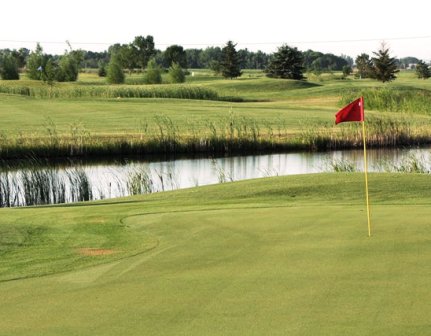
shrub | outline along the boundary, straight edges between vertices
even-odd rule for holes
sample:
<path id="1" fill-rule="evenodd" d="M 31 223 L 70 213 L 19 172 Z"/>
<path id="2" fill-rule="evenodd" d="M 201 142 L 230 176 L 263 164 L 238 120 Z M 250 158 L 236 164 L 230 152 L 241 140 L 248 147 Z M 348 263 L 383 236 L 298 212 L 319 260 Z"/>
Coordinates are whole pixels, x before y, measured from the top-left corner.
<path id="1" fill-rule="evenodd" d="M 0 63 L 0 77 L 4 80 L 15 80 L 19 79 L 18 67 L 16 59 L 11 55 L 8 55 L 4 56 Z"/>
<path id="2" fill-rule="evenodd" d="M 122 67 L 121 68 L 121 63 L 118 57 L 115 54 L 111 56 L 111 59 L 108 65 L 107 79 L 110 84 L 120 84 L 124 83 L 125 79 L 125 75 L 124 75 Z"/>
<path id="3" fill-rule="evenodd" d="M 144 80 L 146 84 L 160 84 L 162 83 L 161 70 L 160 66 L 158 65 L 154 59 L 153 59 L 148 62 L 147 69 Z"/>
<path id="4" fill-rule="evenodd" d="M 183 70 L 180 66 L 179 64 L 174 62 L 170 68 L 169 69 L 169 76 L 171 80 L 172 83 L 181 83 L 185 82 L 185 74 Z"/>

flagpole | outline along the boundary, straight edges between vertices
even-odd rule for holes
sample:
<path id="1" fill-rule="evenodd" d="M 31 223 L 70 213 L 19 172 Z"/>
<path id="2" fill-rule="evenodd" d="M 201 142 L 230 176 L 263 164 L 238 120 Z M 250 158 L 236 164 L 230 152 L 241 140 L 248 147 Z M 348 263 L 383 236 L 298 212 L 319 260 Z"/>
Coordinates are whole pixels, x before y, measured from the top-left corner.
<path id="1" fill-rule="evenodd" d="M 368 166 L 367 162 L 366 145 L 365 123 L 363 119 L 362 124 L 363 136 L 364 156 L 364 165 L 365 181 L 366 201 L 367 209 L 368 229 L 368 235 L 370 238 L 371 234 L 370 211 L 369 204 L 368 182 Z"/>

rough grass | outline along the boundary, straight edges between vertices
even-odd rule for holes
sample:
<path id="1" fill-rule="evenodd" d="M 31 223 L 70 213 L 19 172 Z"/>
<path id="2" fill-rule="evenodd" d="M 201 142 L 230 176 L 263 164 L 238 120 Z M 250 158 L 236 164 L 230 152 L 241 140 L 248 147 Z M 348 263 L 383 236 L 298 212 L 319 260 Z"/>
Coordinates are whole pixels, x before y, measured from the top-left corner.
<path id="1" fill-rule="evenodd" d="M 344 125 L 335 128 L 324 126 L 324 136 L 319 135 L 323 125 L 332 125 L 342 97 L 350 97 L 351 92 L 415 92 L 420 89 L 428 95 L 431 89 L 431 82 L 415 79 L 413 73 L 402 73 L 394 83 L 384 85 L 371 80 L 340 80 L 334 77 L 321 82 L 269 79 L 255 73 L 240 79 L 226 80 L 199 71 L 185 87 L 200 88 L 204 91 L 214 92 L 219 96 L 244 102 L 236 102 L 162 98 L 105 98 L 101 96 L 49 99 L 0 94 L 0 154 L 2 158 L 21 157 L 31 152 L 35 155 L 55 156 L 107 154 L 178 153 L 226 153 L 264 150 L 271 151 L 278 150 L 358 147 L 357 131 L 350 135 L 343 131 Z M 414 94 L 412 98 L 400 97 L 410 107 L 394 116 L 393 112 L 383 112 L 378 105 L 366 106 L 366 120 L 378 114 L 383 132 L 370 141 L 370 145 L 379 146 L 414 145 L 431 143 L 430 115 L 416 108 Z M 103 85 L 95 75 L 87 74 L 77 83 L 60 83 L 53 89 L 67 92 L 83 92 L 119 90 L 124 93 L 123 97 L 135 96 L 131 92 L 143 90 L 151 91 L 154 87 L 134 85 L 116 86 Z M 39 90 L 49 90 L 47 85 L 27 80 L 11 82 L 2 81 L 0 86 L 11 88 L 19 84 Z M 166 133 L 163 119 L 174 126 L 168 130 L 170 141 L 166 142 Z M 173 90 L 183 86 L 163 85 L 154 90 Z M 398 119 L 412 120 L 407 129 Z M 393 96 L 393 106 L 403 106 Z M 372 99 L 366 97 L 366 104 L 371 104 Z M 391 135 L 394 126 L 396 130 L 395 138 Z M 236 136 L 232 143 L 232 128 Z M 310 134 L 318 138 L 310 141 Z M 229 122 L 234 114 L 234 125 Z M 341 139 L 340 134 L 350 136 Z M 429 108 L 427 101 L 423 106 Z M 218 134 L 214 138 L 215 128 Z"/>
<path id="2" fill-rule="evenodd" d="M 427 175 L 369 174 L 372 221 L 372 237 L 368 239 L 363 194 L 363 174 L 339 174 L 282 177 L 233 183 L 125 199 L 70 206 L 0 210 L 1 281 L 0 333 L 7 335 L 119 335 L 142 335 L 143 330 L 151 335 L 260 335 L 264 334 L 279 335 L 424 335 L 428 332 L 431 295 L 428 289 L 431 257 L 430 233 L 431 195 Z M 95 250 L 117 250 L 119 254 L 83 255 L 80 251 L 88 248 Z M 17 277 L 27 278 L 22 280 L 4 281 Z M 155 245 L 139 246 L 150 241 Z"/>

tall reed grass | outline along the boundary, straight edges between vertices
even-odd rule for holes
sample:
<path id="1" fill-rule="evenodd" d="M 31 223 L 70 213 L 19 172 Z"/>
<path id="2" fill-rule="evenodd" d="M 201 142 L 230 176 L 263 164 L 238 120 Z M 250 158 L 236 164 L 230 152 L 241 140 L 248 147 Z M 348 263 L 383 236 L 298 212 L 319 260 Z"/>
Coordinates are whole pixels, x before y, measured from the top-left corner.
<path id="1" fill-rule="evenodd" d="M 384 88 L 360 89 L 345 91 L 342 92 L 342 96 L 340 102 L 339 101 L 341 107 L 356 99 L 360 96 L 364 97 L 365 108 L 373 110 L 395 112 L 407 112 L 427 114 L 431 114 L 431 92 L 427 90 L 413 88 L 391 87 L 386 87 Z"/>
<path id="2" fill-rule="evenodd" d="M 220 97 L 217 92 L 212 89 L 195 85 L 128 85 L 110 86 L 106 85 L 70 86 L 56 86 L 52 87 L 44 86 L 30 86 L 10 85 L 0 84 L 0 93 L 28 96 L 38 98 L 62 98 L 66 99 L 75 98 L 163 98 L 186 99 L 213 100 L 226 100 L 230 101 L 229 97 Z"/>
<path id="3" fill-rule="evenodd" d="M 78 163 L 66 168 L 50 164 L 45 160 L 30 158 L 27 162 L 21 161 L 10 166 L 7 162 L 0 162 L 0 207 L 28 206 L 88 201 L 109 198 L 151 193 L 161 191 L 179 189 L 178 176 L 172 167 L 168 166 L 162 171 L 150 171 L 145 167 L 139 166 L 127 173 L 125 180 L 121 171 L 111 172 L 109 176 L 109 190 L 92 184 L 90 180 L 90 172 L 85 170 L 83 166 Z M 111 187 L 115 188 L 115 194 L 111 193 Z"/>
<path id="4" fill-rule="evenodd" d="M 35 157 L 41 158 L 138 155 L 159 154 L 165 155 L 188 154 L 207 154 L 211 155 L 226 154 L 287 151 L 296 150 L 320 150 L 354 148 L 362 147 L 362 129 L 358 123 L 345 123 L 336 126 L 331 123 L 311 123 L 302 125 L 301 131 L 294 135 L 288 130 L 281 118 L 276 129 L 270 124 L 230 113 L 227 117 L 198 126 L 190 123 L 183 129 L 179 129 L 172 119 L 163 116 L 150 120 L 137 122 L 136 133 L 111 136 L 103 136 L 90 133 L 82 123 L 71 124 L 69 134 L 60 133 L 54 123 L 48 119 L 45 124 L 45 129 L 35 135 L 19 133 L 13 136 L 0 133 L 0 159 L 15 159 L 26 158 L 30 153 Z M 391 147 L 424 145 L 431 143 L 431 128 L 417 123 L 408 118 L 399 117 L 395 118 L 368 117 L 366 125 L 367 131 L 367 146 L 372 147 Z"/>
<path id="5" fill-rule="evenodd" d="M 423 145 L 431 143 L 431 129 L 425 126 L 420 125 L 408 118 L 396 118 L 368 117 L 366 124 L 366 141 L 368 147 L 395 147 L 406 146 L 404 147 Z M 299 137 L 299 141 L 306 147 L 313 150 L 341 149 L 348 148 L 361 148 L 363 145 L 362 126 L 358 123 L 345 123 L 335 126 L 334 124 L 324 123 L 320 124 L 312 124 L 304 126 Z"/>

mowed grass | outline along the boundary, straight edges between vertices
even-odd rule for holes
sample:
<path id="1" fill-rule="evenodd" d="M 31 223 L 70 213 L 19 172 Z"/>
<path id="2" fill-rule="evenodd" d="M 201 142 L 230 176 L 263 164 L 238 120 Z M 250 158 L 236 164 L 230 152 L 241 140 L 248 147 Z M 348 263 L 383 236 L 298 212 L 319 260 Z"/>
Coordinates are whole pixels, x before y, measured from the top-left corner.
<path id="1" fill-rule="evenodd" d="M 344 174 L 340 173 L 282 177 L 245 181 L 130 198 L 74 205 L 0 210 L 1 253 L 0 296 L 0 335 L 333 335 L 427 335 L 430 329 L 431 295 L 429 288 L 431 276 L 431 193 L 428 176 L 412 174 L 369 174 L 373 236 L 368 239 L 362 174 Z M 113 253 L 98 255 L 84 255 L 89 248 Z"/>
<path id="2" fill-rule="evenodd" d="M 320 81 L 296 81 L 264 78 L 260 74 L 233 80 L 226 80 L 208 75 L 204 72 L 197 72 L 196 76 L 187 78 L 190 84 L 208 88 L 223 96 L 239 97 L 249 101 L 239 103 L 222 101 L 153 98 L 67 98 L 44 99 L 14 95 L 0 94 L 0 134 L 4 143 L 27 142 L 27 139 L 52 136 L 53 126 L 57 137 L 71 137 L 74 129 L 78 128 L 93 137 L 129 138 L 143 134 L 149 137 L 156 137 L 161 134 L 157 118 L 162 117 L 170 118 L 176 128 L 176 135 L 180 137 L 195 134 L 211 134 L 211 124 L 223 127 L 232 115 L 238 119 L 243 118 L 259 126 L 261 135 L 266 135 L 271 132 L 289 135 L 295 134 L 309 127 L 317 127 L 323 124 L 333 124 L 334 115 L 339 108 L 339 102 L 341 97 L 352 90 L 370 89 L 384 86 L 373 80 L 347 80 L 331 79 Z M 431 91 L 431 82 L 415 79 L 413 73 L 402 73 L 398 79 L 384 87 L 420 87 Z M 56 85 L 64 90 L 95 85 L 103 88 L 103 81 L 94 74 L 81 74 L 78 83 L 60 83 Z M 46 84 L 23 79 L 19 81 L 1 81 L 3 85 L 21 85 L 33 87 L 47 87 Z M 403 113 L 396 113 L 367 110 L 367 116 L 381 116 L 385 118 L 396 118 L 403 117 Z M 429 115 L 409 113 L 408 117 L 424 124 L 429 125 Z M 132 88 L 136 85 L 125 85 Z"/>

